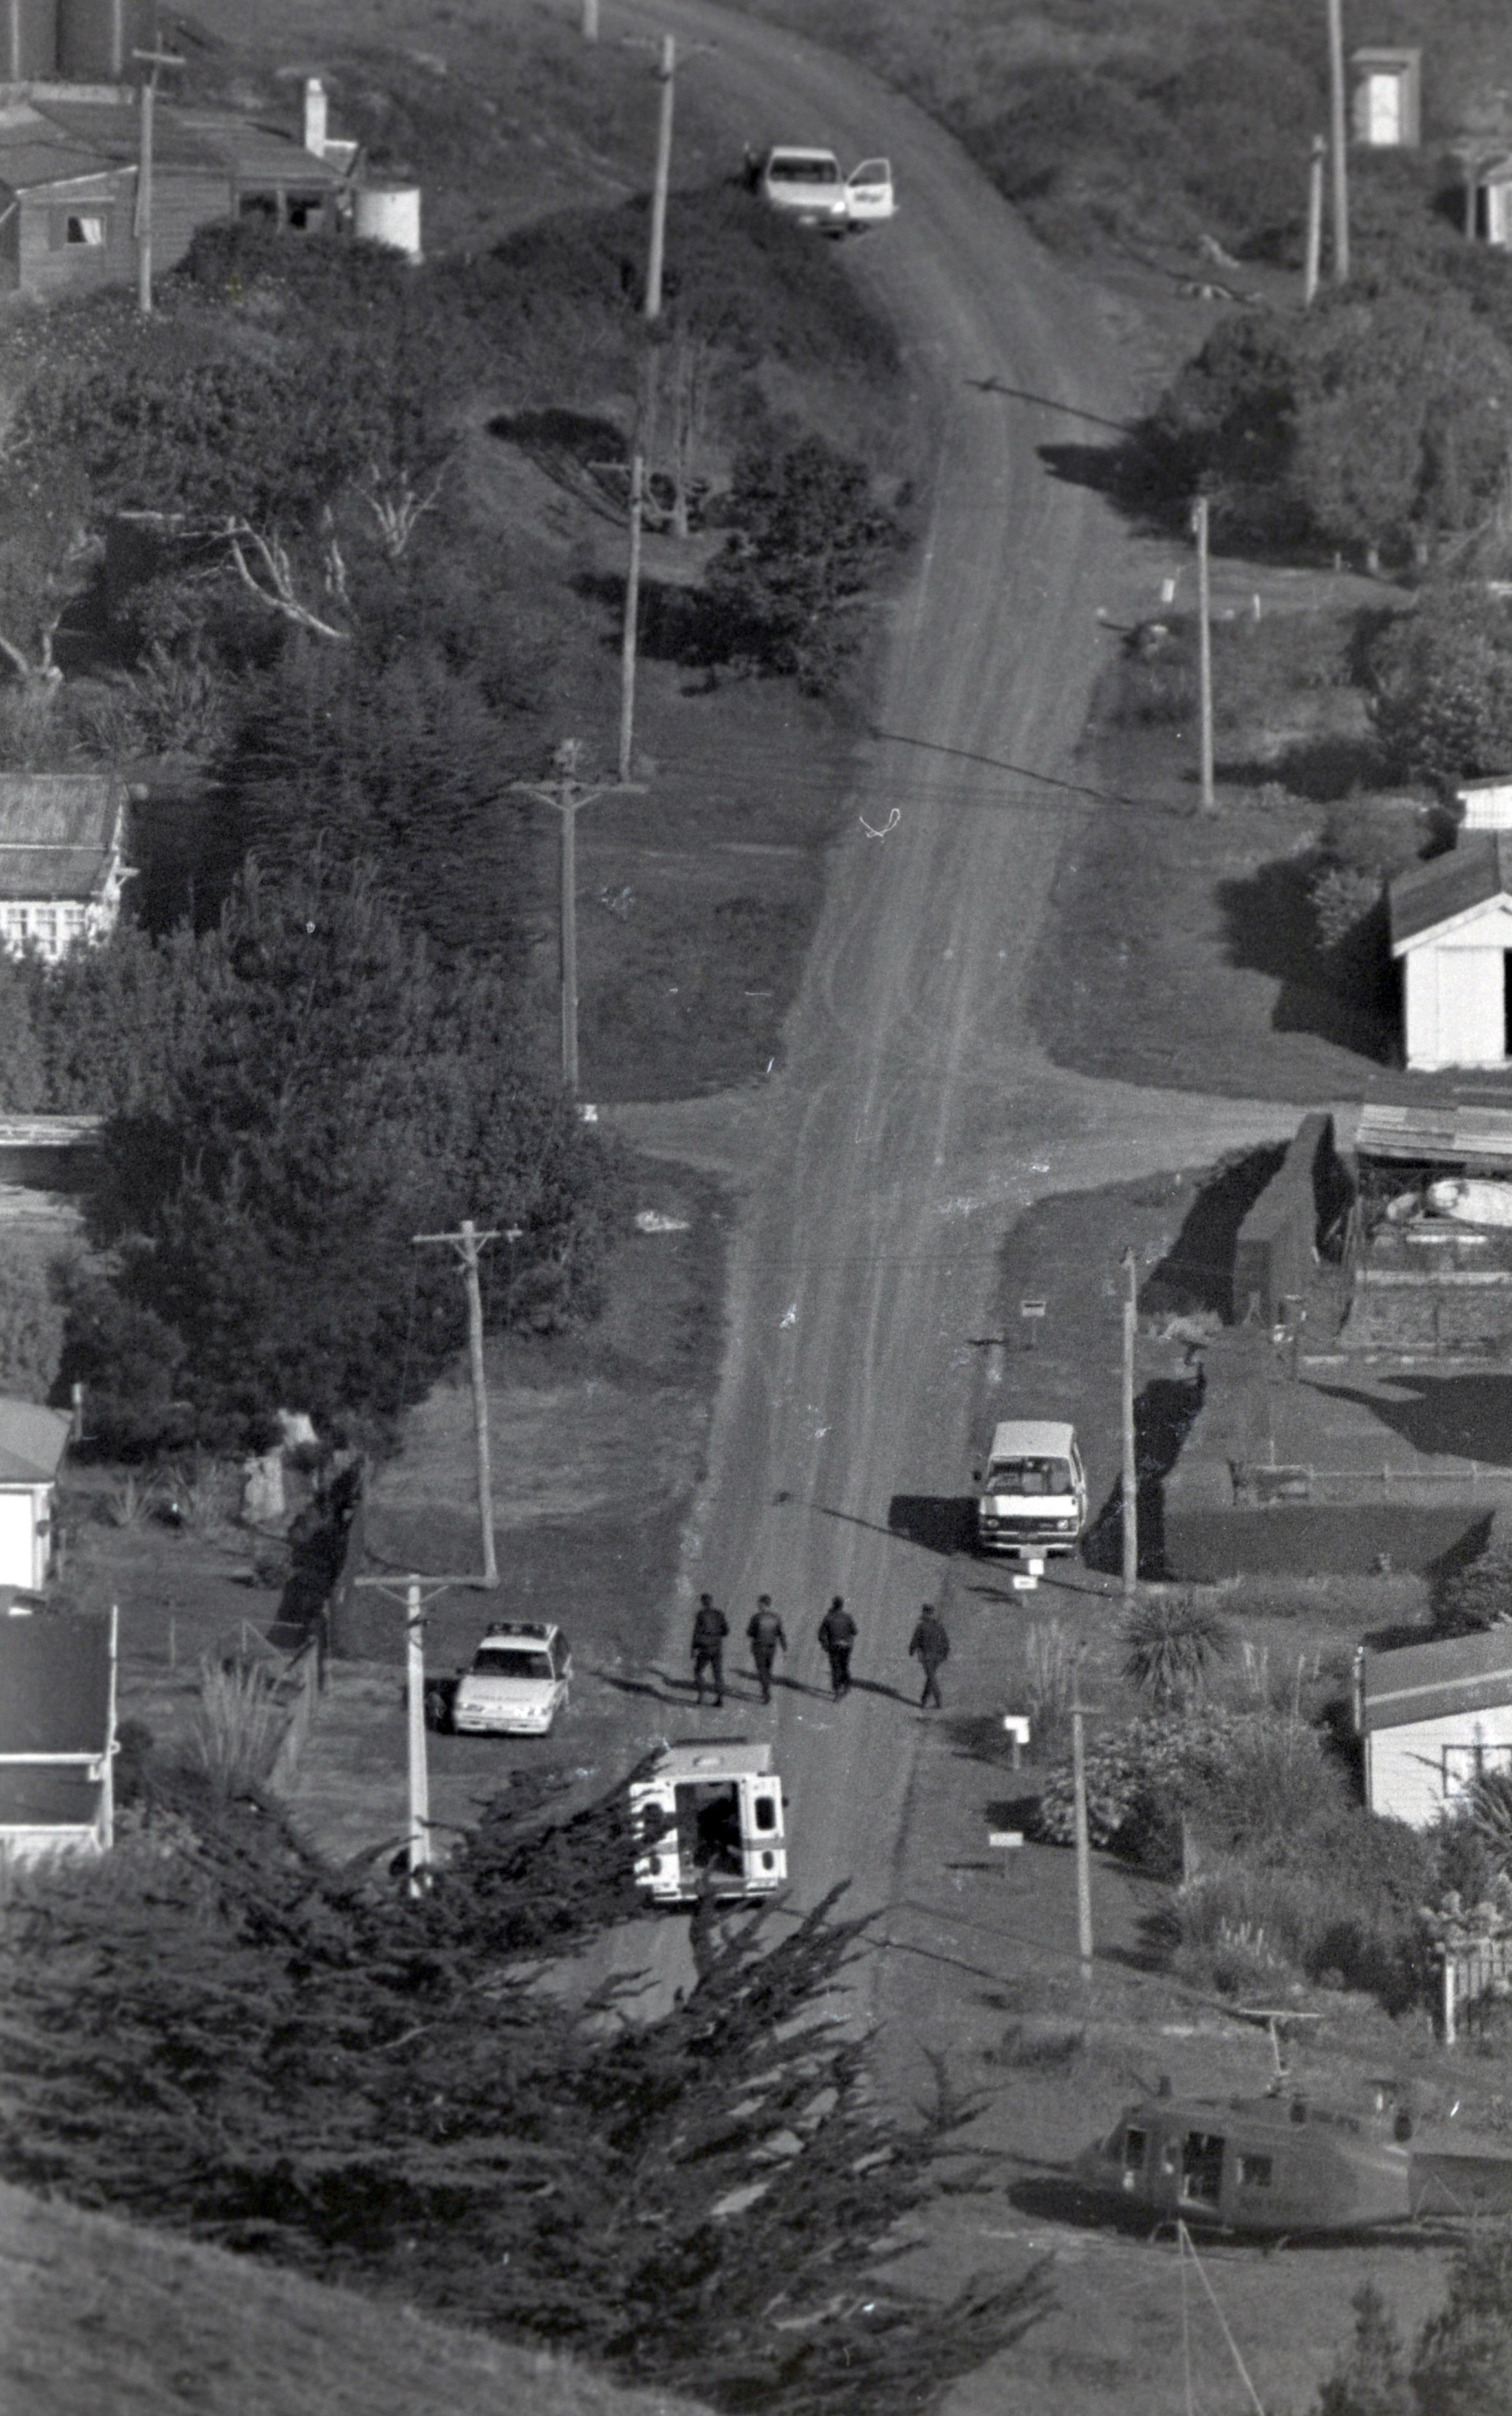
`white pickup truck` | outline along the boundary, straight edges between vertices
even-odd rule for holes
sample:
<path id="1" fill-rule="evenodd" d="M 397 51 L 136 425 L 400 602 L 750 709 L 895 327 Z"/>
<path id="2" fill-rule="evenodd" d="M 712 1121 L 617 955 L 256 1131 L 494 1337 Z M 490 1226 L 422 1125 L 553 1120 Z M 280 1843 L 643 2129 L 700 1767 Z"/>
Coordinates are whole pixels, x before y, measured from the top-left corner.
<path id="1" fill-rule="evenodd" d="M 747 152 L 747 169 L 748 185 L 771 206 L 796 222 L 837 236 L 884 221 L 895 215 L 896 202 L 890 164 L 885 159 L 869 159 L 845 176 L 834 152 L 803 146 L 774 145 L 760 153 Z"/>

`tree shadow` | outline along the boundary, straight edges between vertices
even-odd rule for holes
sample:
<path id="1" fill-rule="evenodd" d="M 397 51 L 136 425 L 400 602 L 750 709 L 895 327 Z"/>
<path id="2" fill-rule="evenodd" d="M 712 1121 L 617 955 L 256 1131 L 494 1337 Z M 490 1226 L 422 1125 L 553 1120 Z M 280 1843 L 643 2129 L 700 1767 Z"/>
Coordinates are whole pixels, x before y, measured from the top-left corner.
<path id="1" fill-rule="evenodd" d="M 1167 1574 L 1164 1536 L 1164 1481 L 1173 1468 L 1202 1404 L 1203 1388 L 1201 1369 L 1194 1379 L 1157 1378 L 1145 1386 L 1135 1401 L 1135 1452 L 1138 1475 L 1138 1575 L 1143 1579 L 1160 1579 Z M 1097 1514 L 1083 1541 L 1082 1555 L 1088 1567 L 1104 1574 L 1114 1574 L 1122 1566 L 1124 1487 L 1121 1474 Z"/>
<path id="2" fill-rule="evenodd" d="M 1229 1160 L 1198 1191 L 1172 1246 L 1145 1279 L 1140 1293 L 1141 1311 L 1157 1314 L 1217 1313 L 1227 1320 L 1231 1305 L 1234 1252 L 1240 1225 L 1285 1159 L 1283 1144 L 1251 1149 Z"/>
<path id="3" fill-rule="evenodd" d="M 1220 881 L 1215 894 L 1223 916 L 1228 960 L 1234 968 L 1260 973 L 1280 984 L 1270 1019 L 1276 1031 L 1311 1034 L 1353 1054 L 1377 1062 L 1391 1062 L 1396 1052 L 1395 971 L 1384 944 L 1385 921 L 1383 905 L 1367 929 L 1332 952 L 1320 949 L 1309 883 L 1323 863 L 1317 851 L 1263 863 L 1246 878 Z"/>
<path id="4" fill-rule="evenodd" d="M 900 1494 L 893 1496 L 888 1505 L 887 1531 L 943 1557 L 973 1553 L 975 1541 L 975 1502 L 973 1496 L 943 1497 Z"/>
<path id="5" fill-rule="evenodd" d="M 1312 1388 L 1324 1397 L 1357 1404 L 1425 1456 L 1451 1455 L 1500 1467 L 1512 1467 L 1512 1376 L 1468 1374 L 1438 1376 L 1414 1372 L 1411 1378 L 1394 1377 L 1391 1382 L 1399 1388 L 1414 1387 L 1409 1398 L 1387 1397 L 1348 1386 L 1319 1383 Z"/>

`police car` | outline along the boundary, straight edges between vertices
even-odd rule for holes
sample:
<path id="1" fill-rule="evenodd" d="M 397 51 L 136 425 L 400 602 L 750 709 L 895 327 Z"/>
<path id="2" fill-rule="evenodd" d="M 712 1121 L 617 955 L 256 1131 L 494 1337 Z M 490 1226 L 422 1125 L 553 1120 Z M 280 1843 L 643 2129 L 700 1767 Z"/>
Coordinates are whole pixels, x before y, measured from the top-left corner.
<path id="1" fill-rule="evenodd" d="M 557 1623 L 513 1622 L 493 1626 L 483 1636 L 469 1669 L 460 1676 L 450 1708 L 450 1726 L 459 1733 L 546 1735 L 568 1699 L 572 1664 L 567 1639 Z"/>

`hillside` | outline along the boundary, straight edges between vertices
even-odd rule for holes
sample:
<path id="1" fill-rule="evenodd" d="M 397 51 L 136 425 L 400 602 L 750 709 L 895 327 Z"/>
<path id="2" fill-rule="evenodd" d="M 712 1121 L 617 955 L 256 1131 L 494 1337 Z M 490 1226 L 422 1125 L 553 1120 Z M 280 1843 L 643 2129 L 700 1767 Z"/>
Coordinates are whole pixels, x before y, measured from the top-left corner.
<path id="1" fill-rule="evenodd" d="M 112 2219 L 77 2212 L 0 2183 L 0 2405 L 13 2416 L 169 2416 L 179 2408 L 208 2416 L 497 2416 L 505 2407 L 522 2416 L 699 2416 L 699 2403 L 663 2393 L 619 2390 L 574 2363 L 429 2322 L 413 2314 Z"/>

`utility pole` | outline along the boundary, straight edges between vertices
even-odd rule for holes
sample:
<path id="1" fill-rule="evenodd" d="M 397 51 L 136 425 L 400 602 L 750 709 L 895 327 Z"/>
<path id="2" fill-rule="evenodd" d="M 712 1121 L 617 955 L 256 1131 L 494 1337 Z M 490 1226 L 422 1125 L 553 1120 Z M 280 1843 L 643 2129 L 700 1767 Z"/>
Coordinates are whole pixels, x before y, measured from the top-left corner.
<path id="1" fill-rule="evenodd" d="M 599 0 L 582 0 L 582 33 L 584 40 L 591 43 L 597 42 L 599 30 Z"/>
<path id="2" fill-rule="evenodd" d="M 1305 259 L 1304 307 L 1309 307 L 1315 298 L 1320 279 L 1324 173 L 1327 145 L 1324 136 L 1314 135 L 1309 160 Z"/>
<path id="3" fill-rule="evenodd" d="M 1343 41 L 1342 0 L 1326 0 L 1328 23 L 1333 204 L 1333 279 L 1338 285 L 1348 281 L 1350 274 L 1350 245 L 1348 191 L 1346 102 Z"/>
<path id="4" fill-rule="evenodd" d="M 617 769 L 621 784 L 628 783 L 632 764 L 642 542 L 647 474 L 646 452 L 651 399 L 657 370 L 655 351 L 648 340 L 643 355 L 630 468 L 628 559 L 622 632 L 621 658 L 622 692 Z M 669 33 L 654 42 L 643 38 L 625 38 L 630 47 L 657 49 L 660 92 L 643 318 L 649 330 L 659 323 L 663 302 L 665 239 L 674 118 L 677 43 Z M 709 50 L 715 46 L 700 43 L 694 50 Z"/>
<path id="5" fill-rule="evenodd" d="M 1126 1246 L 1122 1259 L 1126 1286 L 1123 1306 L 1122 1413 L 1123 1469 L 1122 1483 L 1122 1586 L 1125 1602 L 1132 1602 L 1138 1588 L 1138 1478 L 1134 1412 L 1135 1342 L 1137 1324 L 1138 1267 L 1132 1248 Z"/>
<path id="6" fill-rule="evenodd" d="M 1214 726 L 1209 560 L 1209 503 L 1206 494 L 1198 496 L 1191 518 L 1198 551 L 1198 610 L 1200 716 L 1200 810 L 1207 815 L 1216 812 Z"/>
<path id="7" fill-rule="evenodd" d="M 150 66 L 151 72 L 141 87 L 138 177 L 134 228 L 138 258 L 138 305 L 141 315 L 152 315 L 153 306 L 152 223 L 155 114 L 159 70 L 163 66 L 184 66 L 184 56 L 164 51 L 133 49 L 131 57 Z"/>
<path id="8" fill-rule="evenodd" d="M 406 1845 L 409 1894 L 419 1896 L 426 1889 L 431 1859 L 428 1754 L 425 1717 L 425 1627 L 430 1600 L 455 1587 L 477 1586 L 477 1578 L 427 1577 L 413 1573 L 403 1578 L 359 1575 L 355 1580 L 355 1587 L 378 1591 L 403 1607 L 405 1613 L 408 1816 Z"/>
<path id="9" fill-rule="evenodd" d="M 457 1233 L 416 1234 L 412 1237 L 413 1246 L 446 1245 L 457 1250 L 466 1290 L 470 1367 L 475 1413 L 477 1498 L 482 1547 L 484 1582 L 492 1585 L 498 1583 L 492 1508 L 489 1418 L 484 1361 L 479 1267 L 479 1246 L 500 1237 L 497 1228 L 479 1233 L 471 1218 L 464 1218 Z"/>
<path id="10" fill-rule="evenodd" d="M 1084 1708 L 1081 1694 L 1079 1661 L 1073 1674 L 1072 1722 L 1073 1803 L 1076 1864 L 1079 1960 L 1082 1984 L 1090 1989 L 1094 1976 L 1094 1944 L 1092 1921 L 1090 1849 L 1084 1745 Z"/>
<path id="11" fill-rule="evenodd" d="M 557 749 L 552 761 L 559 777 L 552 780 L 512 782 L 510 788 L 557 810 L 561 825 L 559 933 L 561 1007 L 561 1066 L 563 1085 L 575 1100 L 579 1082 L 575 821 L 579 810 L 603 797 L 644 793 L 646 784 L 627 779 L 591 782 L 578 777 L 582 749 L 577 740 L 567 740 Z"/>

